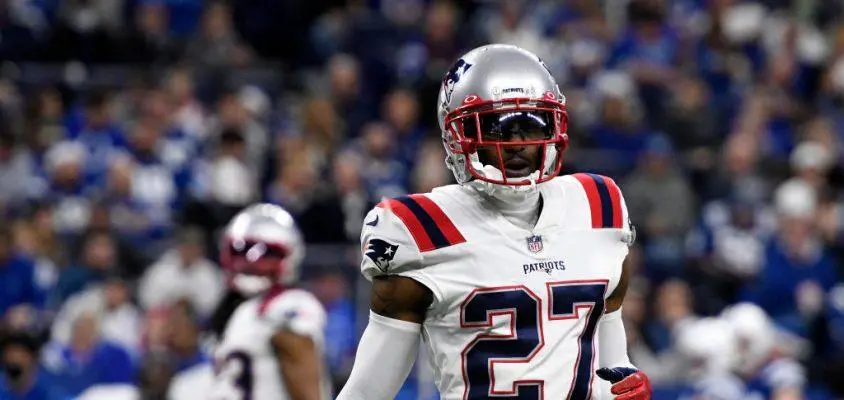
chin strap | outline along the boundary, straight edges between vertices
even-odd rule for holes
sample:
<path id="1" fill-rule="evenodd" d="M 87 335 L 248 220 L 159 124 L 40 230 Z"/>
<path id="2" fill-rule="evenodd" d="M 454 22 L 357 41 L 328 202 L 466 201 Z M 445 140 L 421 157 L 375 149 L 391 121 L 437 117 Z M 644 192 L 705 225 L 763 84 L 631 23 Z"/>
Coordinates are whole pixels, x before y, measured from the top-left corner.
<path id="1" fill-rule="evenodd" d="M 541 173 L 538 169 L 525 178 L 530 181 L 530 185 L 508 185 L 496 184 L 478 179 L 474 179 L 466 183 L 478 191 L 489 196 L 509 202 L 524 200 L 538 191 L 538 186 L 537 182 Z M 502 172 L 492 165 L 483 165 L 478 161 L 473 161 L 476 163 L 475 168 L 487 178 L 498 180 L 502 180 L 503 176 Z"/>

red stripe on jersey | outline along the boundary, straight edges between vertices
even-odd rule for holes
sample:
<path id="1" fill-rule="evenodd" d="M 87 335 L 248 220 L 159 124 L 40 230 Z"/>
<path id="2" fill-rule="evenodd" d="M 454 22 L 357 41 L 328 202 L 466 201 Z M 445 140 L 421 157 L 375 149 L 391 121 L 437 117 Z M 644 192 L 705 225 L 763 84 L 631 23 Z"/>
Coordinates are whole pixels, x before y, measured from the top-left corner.
<path id="1" fill-rule="evenodd" d="M 283 293 L 287 289 L 281 285 L 275 285 L 266 292 L 263 296 L 259 305 L 258 311 L 260 316 L 264 315 L 271 301 Z"/>
<path id="2" fill-rule="evenodd" d="M 416 194 L 409 196 L 414 200 L 428 213 L 442 232 L 449 243 L 449 245 L 453 245 L 465 242 L 465 239 L 450 219 L 434 201 L 421 194 Z"/>
<path id="3" fill-rule="evenodd" d="M 410 209 L 405 205 L 399 201 L 394 199 L 388 199 L 379 203 L 377 207 L 387 208 L 395 215 L 399 217 L 410 232 L 420 252 L 432 251 L 436 248 L 431 239 L 425 230 L 422 224 Z"/>
<path id="4" fill-rule="evenodd" d="M 613 222 L 612 226 L 615 228 L 623 228 L 623 221 L 621 199 L 620 190 L 616 183 L 612 179 L 608 177 L 604 177 L 604 180 L 607 186 L 611 200 L 612 206 L 613 218 Z"/>
<path id="5" fill-rule="evenodd" d="M 601 228 L 603 224 L 602 217 L 602 206 L 596 183 L 593 178 L 586 174 L 582 173 L 572 175 L 581 183 L 584 188 L 589 203 L 591 216 L 592 228 Z"/>

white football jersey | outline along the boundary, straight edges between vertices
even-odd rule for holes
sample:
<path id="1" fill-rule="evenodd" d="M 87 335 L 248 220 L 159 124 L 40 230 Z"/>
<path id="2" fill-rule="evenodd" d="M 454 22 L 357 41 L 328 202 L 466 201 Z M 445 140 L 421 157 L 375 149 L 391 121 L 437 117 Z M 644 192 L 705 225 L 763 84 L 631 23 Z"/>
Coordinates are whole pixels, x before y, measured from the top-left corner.
<path id="1" fill-rule="evenodd" d="M 277 290 L 251 299 L 238 306 L 228 322 L 221 341 L 214 353 L 214 359 L 216 374 L 209 399 L 214 400 L 286 400 L 290 398 L 282 378 L 281 370 L 271 339 L 277 331 L 286 330 L 311 338 L 315 343 L 321 355 L 324 344 L 325 311 L 319 301 L 309 292 L 300 289 Z M 323 398 L 330 399 L 329 381 L 323 378 Z"/>
<path id="2" fill-rule="evenodd" d="M 607 299 L 617 286 L 628 249 L 633 237 L 621 192 L 611 179 L 593 174 L 577 174 L 558 178 L 538 186 L 544 206 L 533 230 L 526 230 L 515 226 L 489 206 L 477 192 L 470 188 L 454 185 L 437 188 L 430 193 L 407 196 L 382 202 L 367 215 L 361 237 L 363 254 L 362 271 L 367 278 L 388 274 L 410 277 L 429 288 L 435 299 L 427 313 L 422 333 L 435 373 L 435 379 L 443 400 L 510 399 L 584 399 L 609 397 L 595 372 L 598 364 L 597 328 Z"/>

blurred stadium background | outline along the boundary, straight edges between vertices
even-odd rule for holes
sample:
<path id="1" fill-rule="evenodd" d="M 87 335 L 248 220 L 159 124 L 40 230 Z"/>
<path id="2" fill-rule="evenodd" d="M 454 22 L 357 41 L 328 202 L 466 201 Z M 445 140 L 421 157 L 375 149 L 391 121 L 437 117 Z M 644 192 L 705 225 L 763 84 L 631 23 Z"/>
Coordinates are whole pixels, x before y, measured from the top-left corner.
<path id="1" fill-rule="evenodd" d="M 442 74 L 458 55 L 476 45 L 495 42 L 517 44 L 542 56 L 568 96 L 572 145 L 566 156 L 566 170 L 605 173 L 620 182 L 639 234 L 632 255 L 636 272 L 624 309 L 632 360 L 651 374 L 657 387 L 670 388 L 681 378 L 675 364 L 671 328 L 690 317 L 716 314 L 728 304 L 746 300 L 760 304 L 779 326 L 782 350 L 797 357 L 809 373 L 809 391 L 827 399 L 844 395 L 844 286 L 841 282 L 844 241 L 844 3 L 833 0 L 561 0 L 557 1 L 321 0 L 0 0 L 0 310 L 5 348 L 25 349 L 38 364 L 37 385 L 67 397 L 108 381 L 134 384 L 150 399 L 163 398 L 171 384 L 208 362 L 207 343 L 236 299 L 226 295 L 216 257 L 216 234 L 229 217 L 247 204 L 261 200 L 281 204 L 297 216 L 309 244 L 304 280 L 330 312 L 326 354 L 337 388 L 351 368 L 357 339 L 366 323 L 368 285 L 357 272 L 359 231 L 365 212 L 384 196 L 424 191 L 450 182 L 435 120 L 435 100 Z M 436 399 L 427 370 L 417 369 L 399 399 Z M 96 345 L 102 349 L 86 360 L 74 357 L 74 350 Z M 4 369 L 0 393 L 8 393 L 9 369 Z"/>

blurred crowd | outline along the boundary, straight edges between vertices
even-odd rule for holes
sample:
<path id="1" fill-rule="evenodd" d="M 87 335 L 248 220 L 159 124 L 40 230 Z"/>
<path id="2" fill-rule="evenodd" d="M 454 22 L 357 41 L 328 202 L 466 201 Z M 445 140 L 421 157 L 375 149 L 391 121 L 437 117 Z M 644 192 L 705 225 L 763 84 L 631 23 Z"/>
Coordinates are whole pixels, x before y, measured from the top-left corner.
<path id="1" fill-rule="evenodd" d="M 565 155 L 565 170 L 607 174 L 620 183 L 639 236 L 630 256 L 636 272 L 623 309 L 633 361 L 651 374 L 657 387 L 674 385 L 684 378 L 669 360 L 676 351 L 676 327 L 692 318 L 718 314 L 728 305 L 743 301 L 758 304 L 777 326 L 779 351 L 798 361 L 806 374 L 806 390 L 844 395 L 844 263 L 844 38 L 843 5 L 835 0 L 645 0 L 489 1 L 393 0 L 0 0 L 0 317 L 2 321 L 0 399 L 66 399 L 111 383 L 133 384 L 148 398 L 191 399 L 182 378 L 209 365 L 209 346 L 233 303 L 217 264 L 216 236 L 231 216 L 251 202 L 266 201 L 282 205 L 296 216 L 311 250 L 303 284 L 314 291 L 328 309 L 327 360 L 338 388 L 348 373 L 366 313 L 366 290 L 358 290 L 357 243 L 363 216 L 380 199 L 451 183 L 434 115 L 441 76 L 462 52 L 488 42 L 516 44 L 540 55 L 553 72 L 569 102 L 571 147 Z M 399 398 L 429 398 L 428 371 L 414 373 Z"/>

